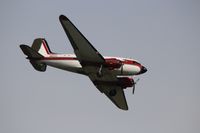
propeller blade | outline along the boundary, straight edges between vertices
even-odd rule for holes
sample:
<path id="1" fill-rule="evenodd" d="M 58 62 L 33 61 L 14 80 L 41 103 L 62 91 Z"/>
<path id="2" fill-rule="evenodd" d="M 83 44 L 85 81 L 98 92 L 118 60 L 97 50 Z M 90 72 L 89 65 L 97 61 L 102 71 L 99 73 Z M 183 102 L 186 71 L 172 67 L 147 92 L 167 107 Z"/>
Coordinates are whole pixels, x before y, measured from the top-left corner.
<path id="1" fill-rule="evenodd" d="M 135 90 L 135 84 L 134 82 L 132 94 L 134 94 Z"/>
<path id="2" fill-rule="evenodd" d="M 132 94 L 134 94 L 135 90 L 135 86 L 140 79 L 138 77 L 138 80 L 137 78 L 135 82 L 134 80 L 133 91 L 132 89 Z"/>

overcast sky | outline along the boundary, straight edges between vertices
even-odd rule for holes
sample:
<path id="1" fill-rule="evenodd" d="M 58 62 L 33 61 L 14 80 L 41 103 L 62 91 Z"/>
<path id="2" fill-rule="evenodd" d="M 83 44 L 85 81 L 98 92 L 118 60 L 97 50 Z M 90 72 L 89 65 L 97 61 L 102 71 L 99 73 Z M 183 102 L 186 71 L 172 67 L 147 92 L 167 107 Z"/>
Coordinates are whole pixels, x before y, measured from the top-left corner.
<path id="1" fill-rule="evenodd" d="M 196 0 L 124 0 L 119 2 L 116 0 L 103 0 L 99 1 L 91 0 L 58 0 L 53 2 L 42 0 L 33 0 L 35 1 L 21 0 L 14 1 L 6 0 L 0 0 L 0 58 L 1 62 L 0 77 L 0 133 L 52 133 L 91 132 L 104 133 L 108 132 L 123 133 L 199 133 L 200 131 L 200 69 L 200 1 Z M 59 53 L 73 53 L 73 50 L 62 28 L 58 18 L 60 14 L 66 15 L 79 29 L 102 55 L 134 58 L 148 68 L 148 72 L 139 76 L 140 80 L 136 87 L 135 95 L 131 95 L 132 89 L 128 88 L 125 93 L 129 107 L 129 111 L 124 111 L 117 108 L 113 103 L 97 90 L 87 77 L 49 67 L 45 73 L 35 71 L 25 57 L 19 47 L 20 44 L 25 44 L 32 45 L 33 40 L 38 37 L 45 37 L 52 51 Z"/>

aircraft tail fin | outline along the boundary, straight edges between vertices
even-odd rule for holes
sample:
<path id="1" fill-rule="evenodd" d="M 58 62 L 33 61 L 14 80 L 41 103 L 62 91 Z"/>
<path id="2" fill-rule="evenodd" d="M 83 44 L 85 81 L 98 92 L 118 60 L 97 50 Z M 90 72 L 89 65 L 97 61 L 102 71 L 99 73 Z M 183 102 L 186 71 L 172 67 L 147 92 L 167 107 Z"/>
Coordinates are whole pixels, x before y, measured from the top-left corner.
<path id="1" fill-rule="evenodd" d="M 42 38 L 38 38 L 36 39 L 35 39 L 32 45 L 32 49 L 33 49 L 39 53 L 40 54 L 44 56 L 45 57 L 50 56 L 48 55 L 52 53 L 50 49 L 46 40 Z"/>

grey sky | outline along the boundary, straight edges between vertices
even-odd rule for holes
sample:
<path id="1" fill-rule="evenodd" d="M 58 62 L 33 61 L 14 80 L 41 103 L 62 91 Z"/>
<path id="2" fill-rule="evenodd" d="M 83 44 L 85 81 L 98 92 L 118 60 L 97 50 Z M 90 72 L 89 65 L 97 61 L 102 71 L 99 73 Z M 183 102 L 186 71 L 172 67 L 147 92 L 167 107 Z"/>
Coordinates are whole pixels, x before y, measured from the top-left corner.
<path id="1" fill-rule="evenodd" d="M 120 1 L 69 0 L 52 2 L 37 0 L 32 1 L 24 0 L 12 1 L 1 0 L 0 5 L 0 38 L 1 42 L 0 49 L 0 58 L 1 62 L 0 77 L 0 133 L 37 133 L 90 132 L 105 133 L 103 132 L 130 133 L 142 133 L 146 132 L 151 133 L 199 133 L 200 129 L 200 84 L 199 72 L 200 64 L 200 2 L 197 0 L 151 0 L 140 0 L 136 1 L 128 0 Z M 72 48 L 59 22 L 58 18 L 61 13 L 68 16 L 71 20 L 97 49 L 104 55 L 113 56 L 130 57 L 138 60 L 148 68 L 148 72 L 140 76 L 140 80 L 136 87 L 135 96 L 131 95 L 132 88 L 125 90 L 126 97 L 129 107 L 129 111 L 122 111 L 117 108 L 102 94 L 97 90 L 87 77 L 53 68 L 48 67 L 46 72 L 43 73 L 35 71 L 29 63 L 19 48 L 19 44 L 23 43 L 31 45 L 34 39 L 38 37 L 45 37 L 52 51 L 63 53 L 73 53 Z"/>

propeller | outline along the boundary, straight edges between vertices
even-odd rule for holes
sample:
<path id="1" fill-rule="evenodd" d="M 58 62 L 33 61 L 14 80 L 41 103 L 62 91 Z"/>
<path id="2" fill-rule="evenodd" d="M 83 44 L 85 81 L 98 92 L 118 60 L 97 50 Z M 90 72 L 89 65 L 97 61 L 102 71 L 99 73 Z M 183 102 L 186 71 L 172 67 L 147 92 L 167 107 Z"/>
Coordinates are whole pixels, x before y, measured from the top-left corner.
<path id="1" fill-rule="evenodd" d="M 138 78 L 134 81 L 132 94 L 134 94 L 135 90 L 135 86 L 140 79 Z"/>

